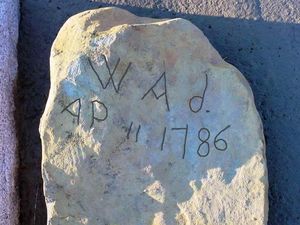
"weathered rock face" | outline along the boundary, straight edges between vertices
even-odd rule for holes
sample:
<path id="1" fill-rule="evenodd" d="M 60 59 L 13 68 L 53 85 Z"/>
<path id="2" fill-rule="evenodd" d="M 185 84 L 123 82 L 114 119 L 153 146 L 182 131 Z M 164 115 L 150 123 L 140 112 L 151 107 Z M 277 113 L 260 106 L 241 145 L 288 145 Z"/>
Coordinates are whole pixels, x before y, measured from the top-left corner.
<path id="1" fill-rule="evenodd" d="M 223 61 L 200 30 L 184 19 L 160 20 L 137 17 L 123 10 L 115 8 L 106 8 L 81 13 L 69 19 L 59 33 L 53 45 L 51 55 L 51 88 L 47 105 L 40 124 L 40 130 L 43 147 L 43 158 L 42 165 L 49 224 L 130 225 L 198 225 L 241 224 L 245 225 L 266 224 L 268 207 L 267 196 L 267 177 L 264 140 L 260 118 L 255 107 L 252 93 L 248 84 L 237 69 Z"/>

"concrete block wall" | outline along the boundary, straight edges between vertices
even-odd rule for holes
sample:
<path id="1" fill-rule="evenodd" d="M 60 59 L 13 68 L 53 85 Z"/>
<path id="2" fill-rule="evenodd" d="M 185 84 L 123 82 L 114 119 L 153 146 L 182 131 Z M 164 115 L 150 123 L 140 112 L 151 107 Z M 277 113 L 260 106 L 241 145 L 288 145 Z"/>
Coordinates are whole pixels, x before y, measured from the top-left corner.
<path id="1" fill-rule="evenodd" d="M 0 3 L 0 225 L 16 225 L 18 220 L 18 204 L 17 181 L 17 146 L 15 125 L 14 118 L 14 90 L 17 74 L 17 46 L 18 36 L 19 14 L 19 4 L 17 0 L 1 0 Z"/>
<path id="2" fill-rule="evenodd" d="M 257 107 L 263 120 L 267 144 L 267 155 L 270 187 L 269 194 L 270 209 L 269 214 L 269 225 L 300 225 L 300 172 L 299 168 L 300 158 L 299 138 L 300 130 L 300 114 L 298 113 L 300 105 L 300 0 L 108 0 L 104 1 L 92 0 L 21 0 L 21 17 L 19 47 L 19 72 L 17 96 L 19 144 L 20 156 L 19 184 L 21 201 L 20 205 L 21 209 L 20 224 L 25 225 L 41 225 L 46 224 L 46 215 L 40 170 L 41 148 L 38 130 L 39 120 L 45 105 L 49 88 L 49 55 L 51 45 L 59 29 L 67 18 L 81 11 L 98 7 L 119 6 L 141 16 L 160 18 L 182 17 L 189 20 L 202 30 L 224 59 L 238 68 L 246 77 L 250 83 L 254 93 Z"/>

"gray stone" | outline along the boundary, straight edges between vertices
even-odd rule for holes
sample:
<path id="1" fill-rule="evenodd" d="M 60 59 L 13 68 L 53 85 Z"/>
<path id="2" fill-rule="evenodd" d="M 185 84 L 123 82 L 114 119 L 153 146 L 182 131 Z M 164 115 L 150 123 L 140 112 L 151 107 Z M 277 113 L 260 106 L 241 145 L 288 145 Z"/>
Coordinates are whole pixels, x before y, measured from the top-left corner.
<path id="1" fill-rule="evenodd" d="M 267 193 L 268 188 L 264 139 L 261 122 L 255 106 L 251 90 L 247 82 L 238 70 L 223 60 L 200 30 L 189 22 L 183 19 L 159 20 L 137 17 L 124 10 L 113 8 L 105 8 L 81 13 L 70 18 L 61 29 L 52 47 L 50 64 L 51 68 L 51 87 L 47 104 L 40 125 L 40 131 L 43 148 L 42 166 L 49 225 L 64 224 L 108 224 L 131 225 L 146 224 L 159 225 L 186 224 L 201 225 L 237 224 L 254 225 L 266 224 L 268 208 Z"/>

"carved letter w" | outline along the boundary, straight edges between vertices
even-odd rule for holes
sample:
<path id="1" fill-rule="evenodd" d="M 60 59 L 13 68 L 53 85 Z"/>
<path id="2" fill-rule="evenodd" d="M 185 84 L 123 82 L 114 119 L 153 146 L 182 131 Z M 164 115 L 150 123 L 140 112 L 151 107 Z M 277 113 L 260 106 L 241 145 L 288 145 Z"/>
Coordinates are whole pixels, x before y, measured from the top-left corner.
<path id="1" fill-rule="evenodd" d="M 107 69 L 109 74 L 109 78 L 106 84 L 102 81 L 99 75 L 93 65 L 89 57 L 88 60 L 88 61 L 92 69 L 96 75 L 103 89 L 106 89 L 108 85 L 112 82 L 113 87 L 116 93 L 118 93 L 120 89 L 121 84 L 127 73 L 132 63 L 130 62 L 126 68 L 117 85 L 116 84 L 113 78 L 114 75 L 116 70 L 117 69 L 120 62 L 120 58 L 119 57 L 113 69 L 112 71 L 108 63 L 108 61 L 105 55 L 102 54 L 101 57 L 103 57 Z"/>

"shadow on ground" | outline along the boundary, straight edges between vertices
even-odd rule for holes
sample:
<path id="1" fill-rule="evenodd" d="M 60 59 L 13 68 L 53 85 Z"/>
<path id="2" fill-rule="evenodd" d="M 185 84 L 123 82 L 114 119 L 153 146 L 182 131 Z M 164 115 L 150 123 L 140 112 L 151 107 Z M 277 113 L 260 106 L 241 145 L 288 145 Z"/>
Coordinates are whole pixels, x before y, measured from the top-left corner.
<path id="1" fill-rule="evenodd" d="M 269 179 L 270 184 L 269 197 L 270 206 L 269 215 L 269 225 L 293 225 L 300 224 L 300 172 L 299 168 L 300 160 L 299 144 L 300 125 L 300 115 L 298 111 L 300 107 L 300 25 L 296 24 L 279 23 L 228 18 L 197 15 L 181 14 L 158 8 L 146 9 L 127 6 L 120 6 L 137 15 L 158 18 L 167 18 L 181 17 L 189 20 L 202 30 L 224 59 L 238 68 L 246 77 L 250 83 L 254 93 L 257 107 L 263 120 L 267 145 L 267 152 Z M 19 183 L 21 203 L 20 225 L 46 225 L 46 212 L 42 190 L 42 182 L 40 169 L 41 157 L 41 145 L 38 130 L 39 121 L 45 105 L 50 85 L 49 76 L 49 57 L 51 45 L 59 29 L 68 17 L 84 10 L 101 7 L 110 6 L 106 4 L 92 3 L 85 0 L 77 1 L 47 1 L 23 0 L 21 7 L 21 17 L 19 47 L 19 71 L 17 95 L 17 124 L 19 140 L 20 167 L 19 172 Z"/>

